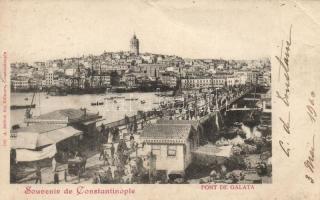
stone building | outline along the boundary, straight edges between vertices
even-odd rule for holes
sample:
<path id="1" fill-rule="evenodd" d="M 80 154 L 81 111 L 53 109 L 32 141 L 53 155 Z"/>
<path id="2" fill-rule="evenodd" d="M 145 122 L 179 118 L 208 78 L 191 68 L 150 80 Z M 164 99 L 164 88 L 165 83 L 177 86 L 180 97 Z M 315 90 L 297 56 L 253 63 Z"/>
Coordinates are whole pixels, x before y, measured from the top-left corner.
<path id="1" fill-rule="evenodd" d="M 130 41 L 130 52 L 136 55 L 139 55 L 139 41 L 135 34 L 134 34 L 131 40 Z"/>

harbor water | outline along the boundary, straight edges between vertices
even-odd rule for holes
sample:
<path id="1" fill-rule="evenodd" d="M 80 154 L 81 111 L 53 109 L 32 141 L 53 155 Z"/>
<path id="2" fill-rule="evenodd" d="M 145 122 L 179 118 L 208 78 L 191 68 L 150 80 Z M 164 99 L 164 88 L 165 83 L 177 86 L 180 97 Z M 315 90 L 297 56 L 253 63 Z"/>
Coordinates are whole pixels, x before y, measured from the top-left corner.
<path id="1" fill-rule="evenodd" d="M 105 123 L 116 121 L 124 118 L 125 115 L 130 116 L 137 114 L 137 111 L 148 111 L 153 109 L 159 107 L 159 102 L 164 100 L 164 98 L 156 96 L 155 93 L 142 93 L 138 92 L 134 93 L 118 93 L 98 94 L 94 95 L 90 94 L 86 95 L 51 96 L 44 93 L 36 93 L 33 104 L 37 105 L 32 111 L 33 117 L 43 114 L 61 109 L 65 109 L 74 108 L 74 109 L 87 108 L 88 112 L 99 113 L 103 118 Z M 11 93 L 11 105 L 30 105 L 32 100 L 33 93 Z M 17 124 L 23 124 L 26 109 L 19 109 L 17 110 L 11 110 L 11 115 L 10 120 L 11 126 Z M 90 103 L 103 102 L 103 105 L 95 106 Z M 112 100 L 110 100 L 110 97 L 119 97 Z M 135 100 L 128 100 L 133 99 Z"/>

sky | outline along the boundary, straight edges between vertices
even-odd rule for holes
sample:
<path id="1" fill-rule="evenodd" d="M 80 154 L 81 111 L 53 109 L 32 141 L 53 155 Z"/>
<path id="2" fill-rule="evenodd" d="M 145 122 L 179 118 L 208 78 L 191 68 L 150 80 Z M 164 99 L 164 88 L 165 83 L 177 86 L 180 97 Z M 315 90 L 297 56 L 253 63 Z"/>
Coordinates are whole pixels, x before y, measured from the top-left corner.
<path id="1" fill-rule="evenodd" d="M 0 13 L 0 21 L 5 31 L 0 36 L 11 61 L 25 62 L 40 61 L 93 54 L 100 54 L 104 51 L 128 51 L 130 39 L 135 32 L 140 41 L 140 52 L 146 52 L 180 56 L 186 58 L 214 58 L 237 59 L 252 59 L 270 56 L 271 41 L 274 24 L 273 16 L 276 11 L 273 4 L 267 2 L 256 6 L 252 2 L 242 3 L 235 1 L 229 1 L 225 3 L 218 1 L 180 1 L 176 0 L 170 1 L 150 0 L 102 1 L 98 0 L 86 1 L 79 0 L 59 1 L 36 1 L 28 0 L 26 1 L 9 1 L 4 4 L 6 12 Z"/>

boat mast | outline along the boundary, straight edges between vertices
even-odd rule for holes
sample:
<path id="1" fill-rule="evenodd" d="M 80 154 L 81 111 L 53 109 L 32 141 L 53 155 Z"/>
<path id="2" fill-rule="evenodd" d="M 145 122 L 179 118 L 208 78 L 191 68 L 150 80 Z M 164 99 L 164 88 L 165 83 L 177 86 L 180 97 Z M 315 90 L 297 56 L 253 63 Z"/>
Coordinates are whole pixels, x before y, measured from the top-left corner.
<path id="1" fill-rule="evenodd" d="M 26 110 L 25 115 L 26 118 L 28 119 L 32 117 L 31 110 L 34 100 L 36 94 L 36 90 L 33 94 L 32 99 L 30 105 Z"/>
<path id="2" fill-rule="evenodd" d="M 92 56 L 91 58 L 91 82 L 90 86 L 93 87 L 93 76 L 94 72 L 93 67 L 93 60 L 94 60 Z"/>
<path id="3" fill-rule="evenodd" d="M 41 105 L 40 107 L 41 103 L 41 93 L 39 91 L 39 113 L 41 116 Z"/>
<path id="4" fill-rule="evenodd" d="M 101 87 L 102 83 L 101 70 L 101 61 L 99 58 L 99 87 Z"/>
<path id="5" fill-rule="evenodd" d="M 79 62 L 80 58 L 76 59 L 78 60 L 77 64 L 78 62 L 78 71 L 77 78 L 78 86 L 78 90 L 80 87 L 80 71 Z"/>

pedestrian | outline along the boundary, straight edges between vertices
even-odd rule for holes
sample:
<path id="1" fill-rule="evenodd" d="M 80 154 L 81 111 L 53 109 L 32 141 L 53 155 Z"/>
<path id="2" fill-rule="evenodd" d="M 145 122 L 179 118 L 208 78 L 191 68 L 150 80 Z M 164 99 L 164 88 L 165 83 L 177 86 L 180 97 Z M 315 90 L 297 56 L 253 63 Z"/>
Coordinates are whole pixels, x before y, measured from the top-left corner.
<path id="1" fill-rule="evenodd" d="M 59 184 L 59 175 L 57 171 L 55 171 L 54 176 L 54 184 Z"/>
<path id="2" fill-rule="evenodd" d="M 119 141 L 120 134 L 120 130 L 117 126 L 115 129 L 115 135 L 114 133 L 115 139 L 115 141 Z"/>
<path id="3" fill-rule="evenodd" d="M 100 151 L 99 160 L 103 159 L 105 157 L 104 152 L 104 146 L 102 143 L 100 146 Z"/>
<path id="4" fill-rule="evenodd" d="M 106 143 L 108 143 L 109 137 L 110 128 L 108 127 L 106 127 L 105 135 L 105 139 Z"/>
<path id="5" fill-rule="evenodd" d="M 74 159 L 77 159 L 75 158 L 79 157 L 79 152 L 77 151 L 75 151 L 74 155 Z"/>
<path id="6" fill-rule="evenodd" d="M 143 113 L 143 121 L 146 122 L 147 121 L 147 117 L 145 113 Z"/>
<path id="7" fill-rule="evenodd" d="M 114 158 L 115 148 L 113 142 L 110 149 L 111 152 L 111 156 L 113 160 Z"/>
<path id="8" fill-rule="evenodd" d="M 106 172 L 106 175 L 107 183 L 112 183 L 113 181 L 113 179 L 111 169 L 109 166 Z"/>
<path id="9" fill-rule="evenodd" d="M 65 169 L 64 172 L 64 179 L 66 183 L 67 181 L 67 169 Z"/>
<path id="10" fill-rule="evenodd" d="M 135 143 L 134 139 L 130 139 L 130 149 L 133 153 L 135 150 Z"/>
<path id="11" fill-rule="evenodd" d="M 97 184 L 101 183 L 99 174 L 98 173 L 94 173 L 93 182 L 93 184 Z"/>
<path id="12" fill-rule="evenodd" d="M 55 172 L 56 170 L 56 165 L 57 165 L 55 157 L 55 155 L 52 159 L 52 172 Z"/>
<path id="13" fill-rule="evenodd" d="M 126 129 L 129 130 L 130 124 L 129 126 L 130 120 L 129 118 L 126 114 L 124 118 L 125 121 Z"/>
<path id="14" fill-rule="evenodd" d="M 225 178 L 227 174 L 227 169 L 225 165 L 221 165 L 220 174 L 222 178 Z"/>
<path id="15" fill-rule="evenodd" d="M 42 177 L 41 170 L 40 166 L 37 166 L 36 171 L 36 179 L 35 183 L 36 185 L 39 181 L 40 184 L 42 184 Z"/>
<path id="16" fill-rule="evenodd" d="M 213 182 L 217 177 L 217 172 L 214 170 L 213 169 L 210 173 L 210 182 Z"/>
<path id="17" fill-rule="evenodd" d="M 80 183 L 81 169 L 81 167 L 79 167 L 78 170 L 78 183 Z"/>
<path id="18" fill-rule="evenodd" d="M 84 173 L 86 170 L 86 165 L 87 159 L 86 155 L 83 155 L 82 154 L 81 159 L 83 162 L 81 166 Z"/>
<path id="19" fill-rule="evenodd" d="M 118 167 L 116 167 L 116 169 L 114 171 L 114 183 L 116 184 L 120 183 L 120 181 L 121 177 L 120 172 Z"/>
<path id="20" fill-rule="evenodd" d="M 124 135 L 122 131 L 119 130 L 119 138 L 120 140 L 124 139 Z"/>
<path id="21" fill-rule="evenodd" d="M 129 141 L 134 140 L 134 138 L 133 134 L 131 134 L 129 140 L 131 140 Z"/>
<path id="22" fill-rule="evenodd" d="M 101 126 L 101 134 L 104 135 L 105 131 L 105 125 L 103 123 Z"/>
<path id="23" fill-rule="evenodd" d="M 107 149 L 104 149 L 103 157 L 104 161 L 104 165 L 108 164 L 109 166 L 108 156 Z"/>

